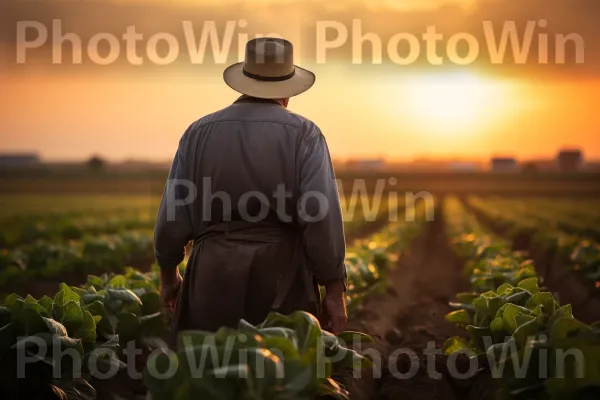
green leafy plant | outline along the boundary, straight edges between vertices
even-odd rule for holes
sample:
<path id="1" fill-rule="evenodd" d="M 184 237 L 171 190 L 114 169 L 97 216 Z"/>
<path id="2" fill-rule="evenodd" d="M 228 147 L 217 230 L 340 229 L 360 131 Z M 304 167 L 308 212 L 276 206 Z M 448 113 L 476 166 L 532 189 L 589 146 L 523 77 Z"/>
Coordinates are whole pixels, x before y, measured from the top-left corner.
<path id="1" fill-rule="evenodd" d="M 485 353 L 502 380 L 506 393 L 516 398 L 575 398 L 584 391 L 600 388 L 600 330 L 574 319 L 570 305 L 560 306 L 551 293 L 540 291 L 536 277 L 522 280 L 516 287 L 506 283 L 494 291 L 488 291 L 473 299 L 471 303 L 458 305 L 460 309 L 447 315 L 446 320 L 466 327 L 469 340 L 458 337 L 448 339 L 444 346 L 445 353 L 449 354 L 467 349 L 479 354 Z M 573 361 L 561 356 L 575 351 L 581 352 L 583 364 L 575 368 Z"/>
<path id="2" fill-rule="evenodd" d="M 7 297 L 0 309 L 0 374 L 2 378 L 1 391 L 8 398 L 46 398 L 55 397 L 59 399 L 86 400 L 95 399 L 95 391 L 84 377 L 90 372 L 86 369 L 92 356 L 98 371 L 108 371 L 113 365 L 120 369 L 123 365 L 116 356 L 118 345 L 118 337 L 110 326 L 102 323 L 106 311 L 100 303 L 85 305 L 80 296 L 66 285 L 62 284 L 59 291 L 52 299 L 46 296 L 38 300 L 30 296 L 23 298 L 14 294 Z M 68 356 L 59 357 L 61 352 L 71 350 Z"/>
<path id="3" fill-rule="evenodd" d="M 154 400 L 213 399 L 313 399 L 320 394 L 346 400 L 349 393 L 332 378 L 352 367 L 359 368 L 370 365 L 370 361 L 349 348 L 345 347 L 345 340 L 356 342 L 372 342 L 371 338 L 361 334 L 349 332 L 337 336 L 322 330 L 316 318 L 306 312 L 297 312 L 287 316 L 272 312 L 258 327 L 241 320 L 237 330 L 223 327 L 215 333 L 188 331 L 180 334 L 176 353 L 165 353 L 145 370 L 144 380 Z M 178 365 L 176 373 L 168 379 L 160 379 L 151 372 L 167 370 L 170 365 Z"/>
<path id="4" fill-rule="evenodd" d="M 98 302 L 102 304 L 106 313 L 106 319 L 113 329 L 118 332 L 123 347 L 127 342 L 132 341 L 139 343 L 148 338 L 162 337 L 168 329 L 164 317 L 160 312 L 160 297 L 156 281 L 152 273 L 144 274 L 132 268 L 128 267 L 123 275 L 107 274 L 100 277 L 92 275 L 88 276 L 87 283 L 81 288 L 71 288 L 81 295 L 83 303 L 88 305 Z"/>

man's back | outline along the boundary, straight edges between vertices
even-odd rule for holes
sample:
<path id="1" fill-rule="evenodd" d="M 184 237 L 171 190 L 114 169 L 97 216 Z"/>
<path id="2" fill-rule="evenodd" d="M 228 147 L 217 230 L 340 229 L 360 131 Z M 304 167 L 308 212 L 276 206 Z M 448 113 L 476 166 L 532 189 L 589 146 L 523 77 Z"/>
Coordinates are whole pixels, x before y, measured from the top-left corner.
<path id="1" fill-rule="evenodd" d="M 301 169 L 313 142 L 322 138 L 316 125 L 300 116 L 290 112 L 274 101 L 242 97 L 229 107 L 200 119 L 190 127 L 182 139 L 181 146 L 186 168 L 180 176 L 194 183 L 197 189 L 197 197 L 201 200 L 202 208 L 197 203 L 188 209 L 193 219 L 200 224 L 194 227 L 198 232 L 208 225 L 229 220 L 239 220 L 256 221 L 261 220 L 298 223 L 297 210 Z"/>

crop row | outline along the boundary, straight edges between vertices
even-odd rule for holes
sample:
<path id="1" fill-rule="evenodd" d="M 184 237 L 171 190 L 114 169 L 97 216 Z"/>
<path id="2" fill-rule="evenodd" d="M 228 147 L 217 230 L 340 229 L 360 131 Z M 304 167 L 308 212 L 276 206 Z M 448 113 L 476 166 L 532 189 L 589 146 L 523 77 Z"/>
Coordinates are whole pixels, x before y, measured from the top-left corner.
<path id="1" fill-rule="evenodd" d="M 104 272 L 114 272 L 121 271 L 124 265 L 151 265 L 153 258 L 152 231 L 145 230 L 141 231 L 132 231 L 117 235 L 91 236 L 81 240 L 55 243 L 47 241 L 39 241 L 13 249 L 0 249 L 0 289 L 10 288 L 14 290 L 33 280 L 40 279 L 53 279 L 67 275 L 84 279 L 87 274 L 100 274 Z"/>
<path id="2" fill-rule="evenodd" d="M 550 227 L 571 234 L 596 240 L 600 240 L 600 228 L 598 224 L 600 223 L 600 203 L 596 200 L 590 200 L 580 199 L 572 200 L 528 198 L 505 198 L 495 197 L 483 199 L 474 197 L 470 199 L 473 203 L 485 204 L 489 206 L 512 210 L 513 213 L 526 216 L 527 220 L 535 226 L 542 224 L 545 228 Z"/>
<path id="3" fill-rule="evenodd" d="M 461 293 L 457 295 L 457 303 L 450 303 L 457 310 L 447 315 L 447 320 L 465 327 L 467 340 L 457 337 L 448 339 L 444 347 L 447 354 L 464 352 L 490 365 L 492 377 L 498 378 L 504 398 L 527 399 L 548 399 L 585 398 L 595 392 L 600 382 L 600 328 L 599 324 L 587 325 L 574 318 L 569 304 L 561 305 L 552 293 L 541 287 L 532 261 L 524 258 L 523 254 L 511 251 L 506 242 L 489 234 L 456 198 L 449 198 L 444 205 L 447 229 L 454 251 L 466 261 L 465 272 L 470 279 L 473 289 L 473 293 Z M 575 355 L 573 359 L 567 359 L 564 354 Z"/>
<path id="4" fill-rule="evenodd" d="M 143 209 L 132 209 L 128 210 L 84 213 L 69 213 L 41 216 L 29 215 L 6 218 L 2 221 L 3 229 L 0 235 L 0 248 L 14 248 L 43 240 L 54 243 L 62 243 L 72 240 L 78 240 L 93 236 L 124 233 L 131 230 L 151 230 L 154 226 L 156 213 Z"/>
<path id="5" fill-rule="evenodd" d="M 596 240 L 600 237 L 597 223 L 600 218 L 597 208 L 592 211 L 592 203 L 579 206 L 575 203 L 548 203 L 543 201 L 492 199 L 470 198 L 468 203 L 490 219 L 512 238 L 531 237 L 534 243 L 550 254 L 555 254 L 569 265 L 588 281 L 593 288 L 600 291 L 600 243 Z"/>

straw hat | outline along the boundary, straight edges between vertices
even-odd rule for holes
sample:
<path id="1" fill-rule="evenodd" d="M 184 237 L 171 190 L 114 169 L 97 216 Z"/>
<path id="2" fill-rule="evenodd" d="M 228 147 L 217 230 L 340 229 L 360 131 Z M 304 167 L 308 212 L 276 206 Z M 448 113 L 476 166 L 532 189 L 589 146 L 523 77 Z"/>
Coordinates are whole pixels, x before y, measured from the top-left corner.
<path id="1" fill-rule="evenodd" d="M 223 72 L 223 77 L 226 84 L 239 93 L 258 98 L 275 99 L 286 98 L 298 95 L 309 89 L 315 83 L 315 76 L 312 72 L 294 65 L 293 60 L 293 44 L 286 40 L 277 38 L 258 38 L 249 41 L 246 46 L 245 61 L 231 65 Z"/>

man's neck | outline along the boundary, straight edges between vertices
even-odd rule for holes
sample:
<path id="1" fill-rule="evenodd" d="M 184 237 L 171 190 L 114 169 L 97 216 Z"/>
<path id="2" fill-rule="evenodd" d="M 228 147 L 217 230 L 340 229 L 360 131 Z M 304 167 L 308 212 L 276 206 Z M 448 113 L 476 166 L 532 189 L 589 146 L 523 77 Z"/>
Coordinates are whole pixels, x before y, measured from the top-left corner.
<path id="1" fill-rule="evenodd" d="M 259 98 L 245 95 L 241 95 L 235 102 L 236 103 L 245 102 L 249 102 L 249 103 L 253 102 L 260 103 L 269 103 L 278 104 L 284 107 L 283 100 L 279 99 L 269 99 Z"/>

